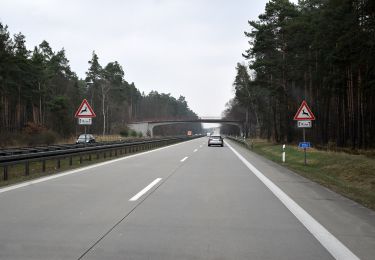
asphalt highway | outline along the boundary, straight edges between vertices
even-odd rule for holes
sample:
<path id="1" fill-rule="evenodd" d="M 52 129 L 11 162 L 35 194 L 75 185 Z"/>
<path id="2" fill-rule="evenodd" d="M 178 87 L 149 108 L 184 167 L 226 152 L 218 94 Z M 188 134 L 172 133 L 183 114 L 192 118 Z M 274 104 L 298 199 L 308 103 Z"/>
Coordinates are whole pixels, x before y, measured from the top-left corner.
<path id="1" fill-rule="evenodd" d="M 252 153 L 226 138 L 224 147 L 207 147 L 207 138 L 201 138 L 155 150 L 134 155 L 22 184 L 0 189 L 0 259 L 155 259 L 159 260 L 178 259 L 322 259 L 375 259 L 375 213 L 349 200 Z"/>

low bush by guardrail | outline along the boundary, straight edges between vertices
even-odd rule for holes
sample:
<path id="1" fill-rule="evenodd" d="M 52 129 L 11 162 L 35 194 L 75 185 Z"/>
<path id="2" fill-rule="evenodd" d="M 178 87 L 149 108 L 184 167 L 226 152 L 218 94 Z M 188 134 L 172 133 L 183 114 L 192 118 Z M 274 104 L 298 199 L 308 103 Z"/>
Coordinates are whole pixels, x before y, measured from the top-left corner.
<path id="1" fill-rule="evenodd" d="M 231 140 L 233 140 L 240 143 L 250 149 L 253 149 L 253 142 L 249 142 L 245 139 L 240 137 L 228 136 L 225 137 Z"/>

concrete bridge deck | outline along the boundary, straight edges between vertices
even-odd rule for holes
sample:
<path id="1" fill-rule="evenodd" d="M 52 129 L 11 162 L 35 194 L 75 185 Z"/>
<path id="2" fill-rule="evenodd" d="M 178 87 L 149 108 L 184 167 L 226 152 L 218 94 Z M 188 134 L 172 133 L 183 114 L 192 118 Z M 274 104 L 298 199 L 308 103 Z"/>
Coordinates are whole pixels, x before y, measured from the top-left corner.
<path id="1" fill-rule="evenodd" d="M 135 122 L 129 123 L 128 126 L 131 129 L 135 131 L 140 132 L 145 136 L 149 135 L 153 137 L 153 131 L 154 127 L 158 126 L 175 124 L 188 123 L 212 123 L 225 124 L 237 126 L 240 130 L 241 134 L 243 131 L 243 122 L 239 120 L 224 119 L 218 118 L 199 118 L 195 119 L 188 119 L 166 120 L 154 120 Z"/>

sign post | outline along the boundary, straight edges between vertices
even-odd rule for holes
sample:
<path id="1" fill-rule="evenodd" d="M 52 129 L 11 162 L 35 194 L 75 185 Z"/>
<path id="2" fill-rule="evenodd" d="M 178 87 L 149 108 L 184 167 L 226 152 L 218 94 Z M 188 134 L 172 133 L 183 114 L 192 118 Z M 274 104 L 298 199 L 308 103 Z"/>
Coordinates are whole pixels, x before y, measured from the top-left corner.
<path id="1" fill-rule="evenodd" d="M 75 117 L 78 118 L 78 124 L 80 125 L 84 125 L 84 129 L 85 139 L 84 143 L 86 147 L 86 141 L 87 135 L 86 126 L 92 124 L 92 118 L 96 117 L 96 115 L 90 105 L 86 99 L 84 99 L 78 109 L 75 114 Z"/>
<path id="2" fill-rule="evenodd" d="M 307 165 L 307 158 L 306 149 L 311 147 L 310 146 L 310 142 L 306 142 L 306 134 L 305 129 L 307 128 L 311 128 L 312 124 L 311 120 L 315 120 L 315 117 L 305 100 L 303 100 L 303 101 L 297 112 L 294 117 L 294 121 L 296 119 L 298 128 L 302 128 L 303 130 L 303 143 L 299 143 L 299 147 L 304 149 L 304 164 Z"/>

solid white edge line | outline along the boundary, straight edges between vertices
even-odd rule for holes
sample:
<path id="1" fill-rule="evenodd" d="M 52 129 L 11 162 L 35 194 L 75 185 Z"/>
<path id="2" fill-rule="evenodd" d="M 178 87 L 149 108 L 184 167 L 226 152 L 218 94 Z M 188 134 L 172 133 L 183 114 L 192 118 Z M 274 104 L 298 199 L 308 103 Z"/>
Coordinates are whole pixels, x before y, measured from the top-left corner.
<path id="1" fill-rule="evenodd" d="M 121 158 L 110 160 L 105 162 L 99 163 L 89 166 L 84 167 L 77 169 L 55 174 L 51 176 L 46 177 L 42 177 L 34 180 L 22 182 L 22 183 L 9 186 L 8 187 L 0 188 L 0 194 L 9 191 L 39 183 L 58 178 L 72 174 L 80 172 L 105 165 L 132 158 L 135 157 L 158 151 L 179 145 L 183 144 L 184 143 L 195 141 L 197 139 L 193 139 L 193 140 L 183 142 L 163 147 L 159 148 L 153 150 L 140 153 L 123 157 Z"/>
<path id="2" fill-rule="evenodd" d="M 308 230 L 327 250 L 335 259 L 342 259 L 359 260 L 359 258 L 353 253 L 342 243 L 334 236 L 323 226 L 310 215 L 300 206 L 277 186 L 270 180 L 265 176 L 255 167 L 249 162 L 230 145 L 227 143 L 228 146 L 234 153 L 267 187 L 289 210 Z"/>
<path id="3" fill-rule="evenodd" d="M 183 162 L 187 159 L 189 158 L 187 157 L 185 157 L 179 161 Z"/>
<path id="4" fill-rule="evenodd" d="M 137 200 L 142 196 L 154 186 L 163 179 L 161 178 L 156 178 L 156 179 L 143 189 L 130 199 L 128 200 L 131 201 L 135 201 Z"/>

